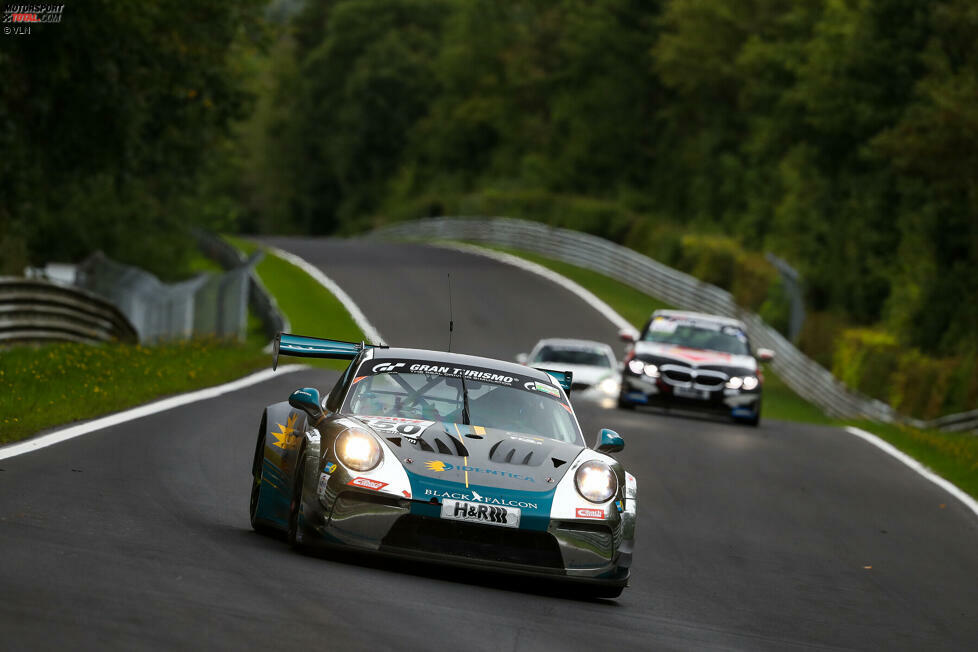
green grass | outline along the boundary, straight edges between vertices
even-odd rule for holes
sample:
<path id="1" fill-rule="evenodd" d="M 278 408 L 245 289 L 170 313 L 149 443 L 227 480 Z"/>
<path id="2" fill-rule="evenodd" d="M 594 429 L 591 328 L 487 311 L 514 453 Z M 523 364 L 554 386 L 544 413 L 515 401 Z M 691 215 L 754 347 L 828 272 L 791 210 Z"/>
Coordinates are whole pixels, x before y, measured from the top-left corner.
<path id="1" fill-rule="evenodd" d="M 28 437 L 43 429 L 116 411 L 166 396 L 223 383 L 269 365 L 269 358 L 253 338 L 242 344 L 216 338 L 150 346 L 139 346 L 116 343 L 97 345 L 74 343 L 60 343 L 41 346 L 25 346 L 0 350 L 0 443 L 7 443 Z"/>
<path id="2" fill-rule="evenodd" d="M 23 439 L 52 426 L 95 417 L 167 396 L 227 382 L 270 365 L 270 356 L 262 351 L 266 342 L 257 317 L 249 313 L 247 341 L 243 343 L 217 339 L 207 339 L 143 346 L 114 343 L 97 345 L 68 343 L 0 349 L 0 444 Z M 299 268 L 273 255 L 266 255 L 257 267 L 258 274 L 290 321 L 295 332 L 307 335 L 358 341 L 363 334 L 337 299 Z M 345 368 L 345 361 L 298 360 L 334 369 Z M 228 238 L 247 254 L 257 248 L 256 244 L 237 238 Z M 204 260 L 195 258 L 194 269 L 198 271 L 219 271 Z"/>
<path id="3" fill-rule="evenodd" d="M 765 418 L 843 427 L 847 425 L 855 425 L 878 436 L 919 461 L 973 496 L 978 497 L 978 436 L 870 422 L 839 421 L 828 417 L 817 407 L 798 396 L 765 364 L 764 404 L 763 413 Z M 603 300 L 639 329 L 654 309 L 669 307 L 661 302 L 633 288 L 598 273 L 534 254 L 510 248 L 487 246 L 481 243 L 470 243 L 519 256 L 549 268 L 573 280 Z"/>
<path id="4" fill-rule="evenodd" d="M 978 436 L 968 433 L 954 433 L 936 430 L 922 430 L 910 427 L 864 421 L 858 422 L 849 422 L 845 425 L 853 425 L 878 436 L 917 460 L 974 497 L 978 498 Z"/>
<path id="5" fill-rule="evenodd" d="M 195 250 L 188 255 L 187 266 L 187 271 L 192 275 L 194 275 L 206 272 L 217 274 L 225 272 L 218 263 L 212 259 L 206 256 L 200 250 Z"/>
<path id="6" fill-rule="evenodd" d="M 301 269 L 267 251 L 266 254 L 256 268 L 258 275 L 269 292 L 274 296 L 282 313 L 288 318 L 293 333 L 309 336 L 360 342 L 364 335 L 339 300 Z M 259 247 L 255 243 L 241 238 L 225 236 L 228 241 L 248 256 Z M 332 369 L 345 369 L 347 363 L 343 361 L 303 359 L 305 363 Z"/>
<path id="7" fill-rule="evenodd" d="M 770 419 L 828 425 L 832 425 L 836 423 L 816 406 L 802 398 L 786 385 L 782 379 L 770 369 L 768 365 L 763 365 L 764 376 L 763 399 L 763 416 Z"/>

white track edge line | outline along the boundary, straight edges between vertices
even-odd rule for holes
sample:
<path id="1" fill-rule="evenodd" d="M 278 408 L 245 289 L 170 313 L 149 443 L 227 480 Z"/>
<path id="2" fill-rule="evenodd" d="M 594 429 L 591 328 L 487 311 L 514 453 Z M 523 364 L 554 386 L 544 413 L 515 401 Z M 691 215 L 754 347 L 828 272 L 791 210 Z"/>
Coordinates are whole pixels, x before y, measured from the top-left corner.
<path id="1" fill-rule="evenodd" d="M 487 257 L 518 267 L 546 278 L 566 288 L 584 300 L 619 328 L 635 329 L 616 311 L 590 292 L 569 279 L 552 270 L 517 256 L 464 243 L 433 243 L 434 246 L 457 250 Z M 875 435 L 857 427 L 846 426 L 845 431 L 866 441 L 902 463 L 924 478 L 942 488 L 956 498 L 978 517 L 978 503 L 967 493 L 946 479 L 936 474 L 916 460 Z"/>
<path id="2" fill-rule="evenodd" d="M 844 428 L 848 433 L 858 437 L 899 461 L 929 481 L 945 490 L 960 501 L 978 517 L 978 502 L 967 493 L 946 479 L 938 475 L 916 460 L 874 434 L 854 426 L 848 426 Z"/>
<path id="3" fill-rule="evenodd" d="M 299 256 L 275 247 L 266 247 L 276 256 L 300 268 L 335 296 L 349 313 L 368 341 L 372 343 L 380 344 L 385 343 L 380 333 L 368 320 L 359 307 L 341 287 L 321 270 Z"/>
<path id="4" fill-rule="evenodd" d="M 489 258 L 517 267 L 545 278 L 563 287 L 576 295 L 601 314 L 619 329 L 628 330 L 637 334 L 636 328 L 610 306 L 594 294 L 570 279 L 546 267 L 511 254 L 488 249 L 474 245 L 459 243 L 432 243 L 433 246 L 456 250 Z"/>
<path id="5" fill-rule="evenodd" d="M 293 372 L 308 368 L 306 365 L 296 364 L 279 367 L 278 371 L 266 369 L 227 383 L 171 397 L 105 416 L 84 423 L 59 430 L 24 441 L 10 444 L 0 447 L 0 460 L 6 459 L 38 450 L 96 431 L 195 402 L 212 398 L 269 380 L 277 374 Z"/>

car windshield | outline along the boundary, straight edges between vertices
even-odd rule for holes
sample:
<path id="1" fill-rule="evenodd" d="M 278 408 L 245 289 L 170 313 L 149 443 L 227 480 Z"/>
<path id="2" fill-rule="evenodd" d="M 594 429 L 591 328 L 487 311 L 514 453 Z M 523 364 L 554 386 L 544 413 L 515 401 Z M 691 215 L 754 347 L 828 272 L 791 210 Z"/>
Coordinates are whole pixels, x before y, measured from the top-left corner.
<path id="1" fill-rule="evenodd" d="M 657 317 L 652 321 L 642 337 L 643 341 L 648 341 L 691 348 L 711 350 L 738 355 L 751 355 L 746 335 L 738 327 L 702 322 L 680 320 Z"/>
<path id="2" fill-rule="evenodd" d="M 559 389 L 550 384 L 526 377 L 485 369 L 467 368 L 416 361 L 379 362 L 375 360 L 366 362 L 360 367 L 344 402 L 343 412 L 360 416 L 393 417 L 455 423 L 465 423 L 575 443 L 583 441 L 577 422 Z M 469 412 L 464 414 L 463 377 Z"/>
<path id="3" fill-rule="evenodd" d="M 545 345 L 537 352 L 532 361 L 533 364 L 546 363 L 581 365 L 609 368 L 613 365 L 609 358 L 602 352 L 596 349 L 564 347 L 549 345 Z"/>

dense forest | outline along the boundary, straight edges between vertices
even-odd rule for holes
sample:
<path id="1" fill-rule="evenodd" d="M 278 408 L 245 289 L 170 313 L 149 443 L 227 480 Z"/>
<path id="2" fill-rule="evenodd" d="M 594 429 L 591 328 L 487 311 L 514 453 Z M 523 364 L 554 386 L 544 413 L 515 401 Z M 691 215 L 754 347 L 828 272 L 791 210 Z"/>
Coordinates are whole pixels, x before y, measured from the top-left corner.
<path id="1" fill-rule="evenodd" d="M 978 5 L 972 0 L 527 0 L 337 0 L 330 2 L 218 3 L 207 0 L 188 8 L 169 2 L 123 9 L 101 1 L 82 15 L 65 10 L 64 23 L 0 51 L 0 150 L 0 255 L 9 271 L 14 261 L 77 258 L 95 246 L 154 268 L 175 270 L 183 224 L 249 232 L 354 233 L 385 221 L 435 215 L 511 215 L 589 231 L 623 243 L 732 290 L 739 301 L 782 327 L 786 306 L 763 252 L 774 252 L 802 273 L 810 315 L 798 344 L 853 385 L 914 413 L 932 415 L 978 403 L 978 186 Z"/>

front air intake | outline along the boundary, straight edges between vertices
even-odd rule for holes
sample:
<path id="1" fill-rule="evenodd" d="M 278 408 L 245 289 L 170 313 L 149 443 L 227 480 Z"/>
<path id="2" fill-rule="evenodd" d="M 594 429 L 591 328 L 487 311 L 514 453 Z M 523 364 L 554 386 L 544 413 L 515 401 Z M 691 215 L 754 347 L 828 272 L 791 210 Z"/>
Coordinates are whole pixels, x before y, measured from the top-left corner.
<path id="1" fill-rule="evenodd" d="M 526 466 L 539 466 L 547 459 L 551 449 L 541 444 L 531 443 L 513 439 L 506 439 L 498 442 L 490 448 L 490 460 L 497 463 L 505 463 Z"/>
<path id="2" fill-rule="evenodd" d="M 445 431 L 437 431 L 433 432 L 429 429 L 418 438 L 418 444 L 423 451 L 445 455 L 464 457 L 469 455 L 468 450 L 461 440 L 451 435 Z"/>

